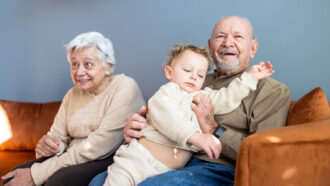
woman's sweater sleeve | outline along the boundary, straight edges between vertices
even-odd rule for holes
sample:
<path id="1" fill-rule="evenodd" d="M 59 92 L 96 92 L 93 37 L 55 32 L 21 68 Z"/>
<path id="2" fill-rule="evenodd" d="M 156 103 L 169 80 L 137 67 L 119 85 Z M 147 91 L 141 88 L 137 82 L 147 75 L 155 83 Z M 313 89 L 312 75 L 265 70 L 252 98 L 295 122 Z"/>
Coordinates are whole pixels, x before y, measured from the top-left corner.
<path id="1" fill-rule="evenodd" d="M 115 94 L 112 99 L 104 117 L 99 126 L 95 131 L 89 134 L 87 138 L 67 149 L 68 150 L 59 156 L 54 156 L 41 163 L 34 163 L 31 168 L 31 172 L 35 185 L 42 185 L 51 175 L 61 168 L 73 165 L 80 164 L 102 158 L 113 154 L 116 150 L 123 142 L 123 124 L 127 115 L 133 112 L 137 112 L 140 107 L 145 104 L 141 93 L 136 83 L 133 79 L 127 78 L 124 83 L 123 81 L 116 90 Z"/>
<path id="2" fill-rule="evenodd" d="M 54 119 L 53 125 L 51 126 L 50 131 L 46 134 L 56 139 L 60 142 L 60 144 L 59 149 L 60 147 L 60 152 L 57 154 L 62 154 L 67 147 L 69 142 L 71 139 L 71 137 L 69 136 L 67 127 L 66 118 L 67 109 L 70 99 L 72 93 L 72 89 L 70 89 L 63 99 L 60 107 Z M 39 158 L 37 154 L 36 156 L 38 158 Z"/>

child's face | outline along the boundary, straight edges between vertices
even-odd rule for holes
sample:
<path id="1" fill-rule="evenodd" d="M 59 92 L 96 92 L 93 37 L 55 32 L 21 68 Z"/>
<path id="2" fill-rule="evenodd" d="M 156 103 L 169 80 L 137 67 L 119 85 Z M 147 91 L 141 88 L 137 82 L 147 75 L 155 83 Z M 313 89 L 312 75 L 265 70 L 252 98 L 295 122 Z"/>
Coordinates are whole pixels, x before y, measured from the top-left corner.
<path id="1" fill-rule="evenodd" d="M 167 65 L 164 70 L 166 78 L 171 82 L 174 82 L 178 84 L 181 89 L 189 93 L 191 93 L 200 90 L 204 82 L 208 67 L 208 60 L 202 55 L 194 52 L 190 50 L 186 50 L 180 55 L 173 59 L 171 66 Z"/>

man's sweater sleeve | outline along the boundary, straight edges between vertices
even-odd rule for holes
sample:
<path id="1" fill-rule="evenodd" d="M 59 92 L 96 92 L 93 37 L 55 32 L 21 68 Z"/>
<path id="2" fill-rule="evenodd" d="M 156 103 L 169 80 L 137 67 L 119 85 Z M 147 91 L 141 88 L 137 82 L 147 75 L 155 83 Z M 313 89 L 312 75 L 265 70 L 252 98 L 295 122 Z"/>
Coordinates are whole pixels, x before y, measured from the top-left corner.
<path id="1" fill-rule="evenodd" d="M 177 143 L 182 147 L 191 148 L 191 146 L 187 145 L 187 141 L 195 132 L 199 132 L 200 130 L 198 127 L 194 126 L 192 122 L 184 118 L 184 114 L 180 110 L 179 103 L 182 98 L 180 95 L 180 88 L 174 83 L 168 83 L 160 88 L 152 98 L 148 102 L 149 116 L 151 120 L 154 127 L 171 140 Z"/>
<path id="2" fill-rule="evenodd" d="M 254 102 L 251 106 L 251 111 L 247 115 L 247 124 L 249 131 L 249 135 L 259 131 L 285 126 L 287 120 L 288 110 L 289 110 L 291 94 L 287 86 L 281 83 L 277 82 L 271 82 L 266 78 L 263 83 L 258 83 L 261 87 L 257 94 L 253 96 L 254 98 Z M 220 140 L 222 143 L 222 154 L 233 160 L 236 160 L 239 148 L 241 143 L 245 138 L 242 133 L 229 129 L 220 136 Z"/>
<path id="3" fill-rule="evenodd" d="M 42 185 L 51 175 L 61 168 L 73 165 L 75 165 L 98 159 L 107 155 L 113 154 L 123 141 L 123 124 L 127 114 L 138 111 L 138 110 L 144 103 L 142 96 L 138 87 L 134 80 L 130 79 L 124 82 L 118 87 L 105 115 L 98 128 L 85 139 L 78 144 L 72 146 L 65 152 L 59 156 L 54 156 L 41 163 L 34 163 L 31 168 L 31 172 L 35 185 Z"/>

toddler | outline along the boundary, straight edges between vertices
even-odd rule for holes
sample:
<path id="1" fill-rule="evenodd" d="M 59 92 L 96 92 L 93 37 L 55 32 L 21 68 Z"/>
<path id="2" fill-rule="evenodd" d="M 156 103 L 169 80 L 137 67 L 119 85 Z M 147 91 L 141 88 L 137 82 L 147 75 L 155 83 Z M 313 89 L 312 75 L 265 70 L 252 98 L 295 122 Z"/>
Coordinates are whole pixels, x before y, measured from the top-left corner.
<path id="1" fill-rule="evenodd" d="M 164 69 L 165 75 L 169 82 L 161 87 L 148 101 L 148 111 L 147 118 L 150 125 L 143 130 L 143 136 L 138 141 L 134 140 L 130 143 L 122 146 L 118 149 L 114 158 L 114 163 L 108 167 L 108 175 L 104 185 L 136 185 L 145 179 L 152 176 L 183 167 L 191 157 L 192 153 L 203 149 L 210 158 L 218 158 L 221 151 L 221 145 L 219 139 L 210 134 L 203 134 L 200 128 L 195 114 L 191 108 L 193 97 L 198 94 L 203 94 L 212 104 L 214 108 L 214 114 L 225 114 L 231 112 L 240 105 L 242 99 L 248 96 L 249 92 L 256 89 L 258 80 L 269 76 L 273 74 L 272 66 L 269 61 L 265 65 L 262 61 L 257 65 L 253 65 L 248 71 L 243 73 L 241 77 L 233 80 L 227 88 L 223 88 L 219 90 L 214 90 L 207 88 L 200 90 L 203 84 L 211 62 L 209 58 L 207 49 L 203 47 L 197 47 L 190 44 L 176 45 L 169 51 L 169 59 Z"/>

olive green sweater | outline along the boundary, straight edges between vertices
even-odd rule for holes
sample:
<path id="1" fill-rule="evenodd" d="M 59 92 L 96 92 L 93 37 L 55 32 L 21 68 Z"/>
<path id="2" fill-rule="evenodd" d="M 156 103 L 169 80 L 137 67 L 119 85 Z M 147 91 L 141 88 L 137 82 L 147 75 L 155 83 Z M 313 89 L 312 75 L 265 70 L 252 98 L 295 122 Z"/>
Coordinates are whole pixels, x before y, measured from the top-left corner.
<path id="1" fill-rule="evenodd" d="M 226 114 L 214 116 L 216 122 L 221 126 L 227 129 L 219 138 L 222 144 L 222 152 L 219 159 L 210 159 L 204 154 L 195 154 L 194 157 L 200 159 L 211 162 L 227 164 L 234 167 L 236 162 L 239 147 L 241 143 L 247 136 L 259 131 L 268 129 L 281 127 L 285 125 L 287 120 L 288 111 L 290 104 L 290 98 L 291 94 L 287 86 L 282 83 L 271 78 L 266 78 L 261 80 L 260 80 L 255 91 L 251 92 L 247 97 L 243 99 L 239 107 L 232 112 Z M 238 74 L 226 76 L 220 76 L 215 72 L 208 75 L 204 84 L 204 87 L 209 87 L 213 89 L 219 89 L 228 86 L 233 79 L 240 76 L 242 73 Z"/>

